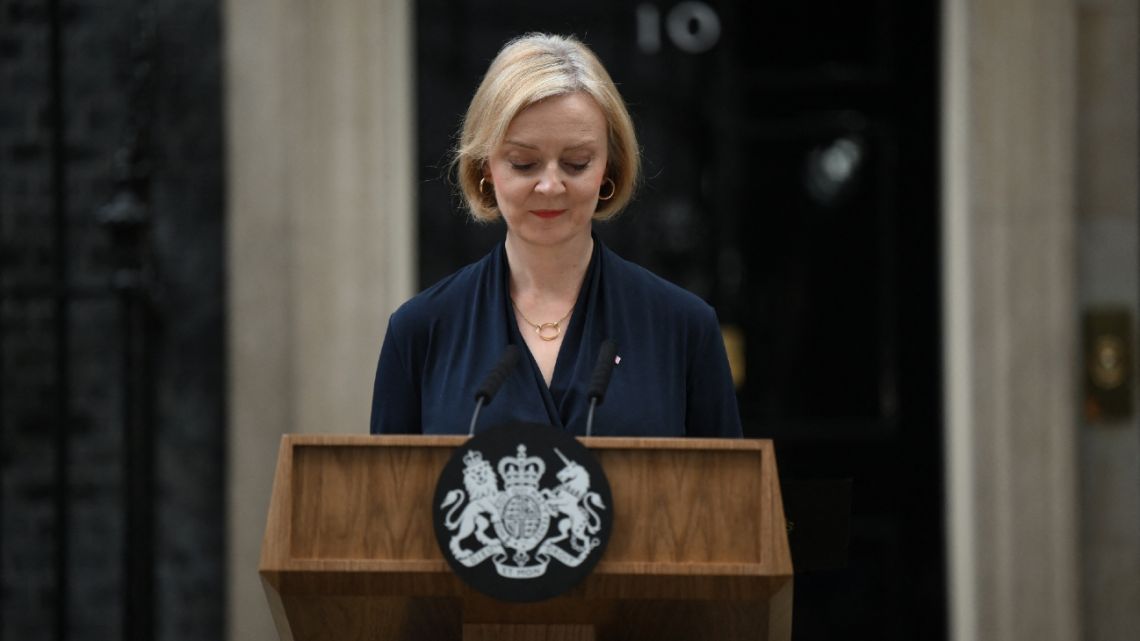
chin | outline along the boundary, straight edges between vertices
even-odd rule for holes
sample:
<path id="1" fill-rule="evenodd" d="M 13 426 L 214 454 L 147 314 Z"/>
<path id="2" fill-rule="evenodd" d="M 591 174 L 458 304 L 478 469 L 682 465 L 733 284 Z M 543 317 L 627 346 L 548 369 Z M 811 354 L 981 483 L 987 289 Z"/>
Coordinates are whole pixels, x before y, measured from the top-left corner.
<path id="1" fill-rule="evenodd" d="M 523 240 L 536 244 L 558 244 L 572 239 L 579 236 L 589 236 L 591 231 L 591 219 L 583 219 L 567 213 L 553 219 L 540 219 L 529 213 L 525 213 L 521 216 L 503 216 L 509 231 Z"/>
<path id="2" fill-rule="evenodd" d="M 510 231 L 521 240 L 530 244 L 544 246 L 553 246 L 560 245 L 578 238 L 590 236 L 590 226 L 557 224 L 559 225 L 525 225 L 514 227 L 509 227 Z"/>

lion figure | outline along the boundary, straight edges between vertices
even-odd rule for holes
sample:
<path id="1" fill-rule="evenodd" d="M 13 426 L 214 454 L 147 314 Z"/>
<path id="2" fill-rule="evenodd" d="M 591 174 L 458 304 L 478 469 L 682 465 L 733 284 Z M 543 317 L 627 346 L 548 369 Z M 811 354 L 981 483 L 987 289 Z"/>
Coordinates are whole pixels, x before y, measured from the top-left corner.
<path id="1" fill-rule="evenodd" d="M 465 467 L 463 473 L 468 503 L 463 505 L 465 495 L 463 490 L 456 489 L 449 491 L 440 509 L 452 508 L 446 513 L 445 526 L 452 531 L 459 530 L 451 537 L 449 545 L 453 555 L 459 560 L 474 553 L 462 547 L 462 542 L 473 534 L 484 545 L 498 543 L 497 539 L 487 535 L 486 531 L 499 517 L 494 505 L 500 493 L 497 484 L 497 479 L 491 466 L 478 451 L 471 451 L 464 457 Z M 454 518 L 455 513 L 462 505 L 462 510 L 457 518 Z"/>

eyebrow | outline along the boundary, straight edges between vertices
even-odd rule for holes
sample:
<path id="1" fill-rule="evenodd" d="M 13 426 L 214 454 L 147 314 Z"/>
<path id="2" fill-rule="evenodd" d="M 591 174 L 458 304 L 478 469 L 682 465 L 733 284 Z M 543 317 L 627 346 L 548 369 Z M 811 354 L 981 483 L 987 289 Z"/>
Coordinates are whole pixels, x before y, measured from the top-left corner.
<path id="1" fill-rule="evenodd" d="M 533 150 L 538 150 L 538 146 L 515 140 L 508 139 L 504 140 L 504 144 L 511 145 Z M 593 139 L 589 139 L 570 146 L 565 149 L 572 150 L 591 145 L 596 143 Z"/>

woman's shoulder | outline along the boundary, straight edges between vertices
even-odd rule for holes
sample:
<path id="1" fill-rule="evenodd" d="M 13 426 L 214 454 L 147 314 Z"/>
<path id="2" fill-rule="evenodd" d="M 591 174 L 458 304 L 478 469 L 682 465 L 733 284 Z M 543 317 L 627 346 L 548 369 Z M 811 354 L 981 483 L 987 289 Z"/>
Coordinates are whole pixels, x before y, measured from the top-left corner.
<path id="1" fill-rule="evenodd" d="M 646 268 L 623 258 L 607 248 L 605 250 L 607 287 L 621 288 L 623 297 L 660 310 L 667 310 L 687 318 L 704 321 L 715 320 L 716 316 L 713 308 L 700 297 L 688 290 L 658 275 Z"/>
<path id="2" fill-rule="evenodd" d="M 452 314 L 460 314 L 469 306 L 471 295 L 480 289 L 480 284 L 486 281 L 493 266 L 495 250 L 481 259 L 465 266 L 443 278 L 404 302 L 391 316 L 390 323 L 398 327 L 427 327 L 442 318 Z"/>

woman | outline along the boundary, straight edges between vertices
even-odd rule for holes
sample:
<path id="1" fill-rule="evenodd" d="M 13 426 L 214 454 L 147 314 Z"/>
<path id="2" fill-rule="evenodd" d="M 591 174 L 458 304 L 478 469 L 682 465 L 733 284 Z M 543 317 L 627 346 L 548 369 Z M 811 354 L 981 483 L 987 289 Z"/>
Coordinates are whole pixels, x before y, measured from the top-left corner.
<path id="1" fill-rule="evenodd" d="M 612 217 L 629 202 L 638 177 L 639 157 L 633 126 L 624 103 L 605 69 L 586 46 L 572 38 L 531 33 L 508 43 L 491 64 L 468 109 L 455 159 L 460 188 L 474 217 L 482 221 L 505 220 L 506 239 L 486 257 L 448 277 L 411 299 L 393 314 L 382 346 L 374 390 L 371 426 L 372 433 L 466 433 L 477 388 L 509 344 L 520 346 L 523 356 L 478 420 L 481 427 L 514 421 L 548 423 L 580 435 L 585 432 L 588 384 L 601 343 L 608 339 L 617 343 L 616 363 L 604 403 L 596 408 L 594 435 L 659 436 L 740 436 L 741 430 L 734 392 L 715 312 L 699 298 L 614 255 L 592 233 L 592 222 Z"/>

